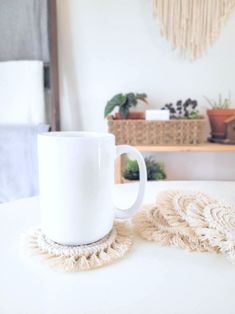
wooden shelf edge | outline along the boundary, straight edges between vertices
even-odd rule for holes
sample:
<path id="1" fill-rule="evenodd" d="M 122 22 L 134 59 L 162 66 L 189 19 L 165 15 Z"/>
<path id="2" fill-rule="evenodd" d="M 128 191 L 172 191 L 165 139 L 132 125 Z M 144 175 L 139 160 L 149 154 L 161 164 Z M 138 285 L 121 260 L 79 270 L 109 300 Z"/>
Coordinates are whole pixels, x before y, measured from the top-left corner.
<path id="1" fill-rule="evenodd" d="M 235 145 L 214 144 L 212 143 L 204 143 L 206 144 L 190 145 L 157 145 L 153 146 L 149 145 L 143 146 L 135 146 L 139 151 L 146 152 L 235 152 Z"/>

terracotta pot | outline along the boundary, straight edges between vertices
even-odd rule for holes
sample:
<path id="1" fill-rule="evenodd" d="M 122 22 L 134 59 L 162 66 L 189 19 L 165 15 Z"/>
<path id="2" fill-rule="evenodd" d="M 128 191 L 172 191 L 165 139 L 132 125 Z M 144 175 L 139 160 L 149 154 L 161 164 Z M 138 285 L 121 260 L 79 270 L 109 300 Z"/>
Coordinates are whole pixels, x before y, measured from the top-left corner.
<path id="1" fill-rule="evenodd" d="M 211 129 L 211 134 L 213 138 L 221 139 L 225 138 L 226 134 L 226 131 L 225 120 L 232 116 L 235 116 L 235 109 L 209 109 L 211 110 L 207 110 L 207 113 L 209 118 Z"/>
<path id="2" fill-rule="evenodd" d="M 143 112 L 129 112 L 126 118 L 127 119 L 141 119 L 141 120 L 145 119 L 145 113 Z M 120 114 L 121 113 L 117 112 L 115 114 L 115 119 L 122 119 Z"/>

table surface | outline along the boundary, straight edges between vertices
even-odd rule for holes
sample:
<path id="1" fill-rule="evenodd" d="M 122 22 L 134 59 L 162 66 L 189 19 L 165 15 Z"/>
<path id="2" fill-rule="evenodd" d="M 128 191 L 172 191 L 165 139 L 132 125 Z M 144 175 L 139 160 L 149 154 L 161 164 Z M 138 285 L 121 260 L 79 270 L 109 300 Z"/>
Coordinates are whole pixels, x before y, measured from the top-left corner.
<path id="1" fill-rule="evenodd" d="M 48 268 L 38 263 L 27 263 L 20 253 L 19 247 L 20 235 L 32 226 L 39 225 L 39 209 L 38 198 L 34 197 L 0 205 L 0 245 L 1 249 L 0 268 L 0 314 L 7 314 L 96 314 L 143 314 L 190 314 L 219 314 L 223 313 L 230 314 L 235 314 L 235 265 L 231 265 L 224 257 L 210 253 L 192 253 L 172 247 L 162 247 L 154 243 L 147 242 L 136 238 L 135 243 L 129 255 L 125 258 L 107 267 L 92 271 L 79 273 L 65 273 Z M 145 203 L 153 202 L 159 191 L 173 188 L 194 189 L 203 191 L 231 202 L 235 203 L 235 182 L 168 182 L 148 183 L 145 199 Z M 121 206 L 134 199 L 138 184 L 124 184 L 117 187 L 117 198 Z"/>

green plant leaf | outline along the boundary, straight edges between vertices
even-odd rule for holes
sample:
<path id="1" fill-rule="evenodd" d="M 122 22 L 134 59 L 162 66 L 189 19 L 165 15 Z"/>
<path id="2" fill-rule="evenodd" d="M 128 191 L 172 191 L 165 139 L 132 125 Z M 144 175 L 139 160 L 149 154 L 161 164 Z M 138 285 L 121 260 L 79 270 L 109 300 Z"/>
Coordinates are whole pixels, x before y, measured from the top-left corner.
<path id="1" fill-rule="evenodd" d="M 120 93 L 121 94 L 118 94 L 114 96 L 107 102 L 104 113 L 104 117 L 108 117 L 106 116 L 108 115 L 113 111 L 116 106 L 120 106 L 119 107 L 123 105 L 123 102 L 124 104 L 126 100 L 126 96 Z"/>
<path id="2" fill-rule="evenodd" d="M 136 160 L 133 160 L 127 159 L 125 163 L 125 167 L 123 173 L 124 178 L 128 179 L 129 180 L 139 180 L 139 171 L 138 164 Z"/>
<path id="3" fill-rule="evenodd" d="M 138 99 L 146 103 L 147 105 L 148 103 L 148 102 L 146 98 L 147 98 L 147 94 L 143 93 L 137 93 L 136 95 L 136 99 Z"/>
<path id="4" fill-rule="evenodd" d="M 166 178 L 166 175 L 162 164 L 157 162 L 151 157 L 147 158 L 145 158 L 145 160 L 147 171 L 147 176 L 148 180 L 162 180 Z M 128 179 L 129 180 L 139 180 L 139 171 L 138 164 L 136 160 L 133 160 L 127 159 L 124 166 L 123 174 L 124 178 Z"/>
<path id="5" fill-rule="evenodd" d="M 119 107 L 119 111 L 122 119 L 125 119 L 127 116 L 129 112 L 129 108 L 128 104 L 125 105 L 124 103 L 123 105 Z"/>
<path id="6" fill-rule="evenodd" d="M 120 93 L 112 97 L 107 103 L 104 112 L 104 116 L 106 117 L 113 111 L 115 107 L 119 107 L 119 111 L 121 115 L 122 118 L 126 118 L 130 108 L 134 107 L 138 104 L 138 100 L 140 100 L 146 103 L 148 103 L 146 99 L 147 95 L 144 93 L 137 93 L 137 94 L 130 92 L 131 93 L 124 94 Z"/>
<path id="7" fill-rule="evenodd" d="M 135 107 L 137 105 L 137 101 L 136 97 L 134 93 L 128 93 L 127 95 L 126 93 L 127 99 L 127 100 L 129 108 L 131 107 Z"/>
<path id="8" fill-rule="evenodd" d="M 126 94 L 127 98 L 134 99 L 136 98 L 135 94 L 133 93 L 128 93 Z"/>
<path id="9" fill-rule="evenodd" d="M 208 98 L 204 96 L 204 97 L 208 102 L 211 105 L 212 109 L 225 109 L 230 107 L 231 105 L 231 101 L 230 94 L 228 98 L 225 98 L 223 99 L 221 94 L 219 94 L 218 99 L 218 101 L 213 100 L 209 99 Z"/>

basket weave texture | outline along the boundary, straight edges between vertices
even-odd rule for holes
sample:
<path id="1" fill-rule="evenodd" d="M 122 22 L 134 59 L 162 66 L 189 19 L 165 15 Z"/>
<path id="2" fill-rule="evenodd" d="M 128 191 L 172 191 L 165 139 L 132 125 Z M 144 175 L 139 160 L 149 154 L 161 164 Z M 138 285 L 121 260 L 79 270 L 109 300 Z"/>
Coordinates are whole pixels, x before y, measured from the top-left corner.
<path id="1" fill-rule="evenodd" d="M 187 145 L 200 144 L 204 143 L 205 119 L 201 119 L 187 120 L 180 119 L 178 120 L 158 121 L 136 120 L 108 120 L 108 128 L 109 132 L 115 135 L 116 139 L 116 144 L 143 145 Z"/>

